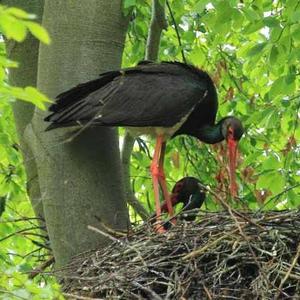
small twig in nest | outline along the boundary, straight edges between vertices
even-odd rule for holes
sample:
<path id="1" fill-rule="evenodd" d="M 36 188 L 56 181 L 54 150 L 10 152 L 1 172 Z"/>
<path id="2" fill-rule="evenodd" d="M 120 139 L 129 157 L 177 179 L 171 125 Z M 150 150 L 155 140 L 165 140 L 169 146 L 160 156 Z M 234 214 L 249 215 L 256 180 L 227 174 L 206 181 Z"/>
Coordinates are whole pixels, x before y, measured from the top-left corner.
<path id="1" fill-rule="evenodd" d="M 276 300 L 279 298 L 282 288 L 284 284 L 288 278 L 290 276 L 293 269 L 298 262 L 298 261 L 300 254 L 300 243 L 299 243 L 297 248 L 297 252 L 288 271 L 285 275 L 280 284 L 278 288 L 279 291 L 278 292 L 275 299 Z"/>

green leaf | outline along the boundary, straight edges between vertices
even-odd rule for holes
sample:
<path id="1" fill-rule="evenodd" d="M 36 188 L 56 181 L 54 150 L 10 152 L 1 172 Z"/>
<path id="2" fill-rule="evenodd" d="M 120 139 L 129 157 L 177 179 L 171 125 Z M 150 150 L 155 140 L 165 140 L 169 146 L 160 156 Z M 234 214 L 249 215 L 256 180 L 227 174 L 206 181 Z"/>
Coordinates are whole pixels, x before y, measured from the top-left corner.
<path id="1" fill-rule="evenodd" d="M 257 12 L 250 8 L 245 6 L 242 11 L 243 11 L 243 12 L 246 17 L 251 23 L 256 21 L 260 21 L 261 19 L 261 17 Z"/>
<path id="2" fill-rule="evenodd" d="M 124 3 L 123 6 L 124 4 L 124 9 L 127 9 L 136 5 L 137 1 L 138 0 L 124 0 L 123 3 Z"/>
<path id="3" fill-rule="evenodd" d="M 197 1 L 195 5 L 193 6 L 192 11 L 197 13 L 201 14 L 206 7 L 206 5 L 211 1 L 203 0 L 199 0 L 201 1 Z"/>
<path id="4" fill-rule="evenodd" d="M 4 93 L 21 100 L 35 104 L 39 109 L 45 110 L 45 104 L 43 103 L 47 102 L 49 103 L 51 102 L 46 96 L 39 92 L 36 88 L 30 87 L 26 87 L 25 89 L 16 87 L 9 87 L 5 89 L 2 88 L 1 92 Z"/>
<path id="5" fill-rule="evenodd" d="M 269 59 L 271 65 L 275 64 L 277 60 L 279 53 L 277 45 L 273 45 L 270 52 Z"/>
<path id="6" fill-rule="evenodd" d="M 248 50 L 247 55 L 251 57 L 261 53 L 266 46 L 268 44 L 265 42 L 261 43 L 260 43 L 254 46 Z"/>
<path id="7" fill-rule="evenodd" d="M 287 192 L 287 195 L 289 200 L 295 208 L 299 208 L 300 204 L 300 198 L 298 194 L 293 191 L 295 190 L 291 190 Z"/>
<path id="8" fill-rule="evenodd" d="M 279 26 L 280 24 L 280 23 L 276 17 L 270 17 L 272 16 L 268 17 L 267 17 L 263 19 L 263 22 L 265 26 L 272 27 Z"/>
<path id="9" fill-rule="evenodd" d="M 0 65 L 6 68 L 14 68 L 18 67 L 18 62 L 13 61 L 5 57 L 0 55 Z"/>
<path id="10" fill-rule="evenodd" d="M 279 26 L 275 26 L 277 27 L 272 28 L 270 32 L 270 40 L 273 42 L 278 42 L 278 41 L 280 38 L 284 29 L 285 28 L 283 28 Z"/>
<path id="11" fill-rule="evenodd" d="M 295 91 L 296 87 L 296 83 L 295 81 L 296 77 L 295 74 L 291 74 L 291 73 L 286 76 L 285 77 L 284 81 L 285 87 L 285 93 L 286 95 L 291 94 Z"/>
<path id="12" fill-rule="evenodd" d="M 268 189 L 271 181 L 271 172 L 266 172 L 262 174 L 258 177 L 258 179 L 256 183 L 256 187 L 259 189 Z"/>
<path id="13" fill-rule="evenodd" d="M 233 8 L 231 13 L 232 15 L 232 28 L 239 31 L 243 26 L 244 19 L 244 15 L 240 12 L 240 10 Z"/>
<path id="14" fill-rule="evenodd" d="M 1 14 L 0 19 L 0 30 L 2 29 L 3 34 L 8 38 L 10 39 L 11 38 L 19 42 L 23 41 L 25 39 L 26 35 L 26 27 L 23 22 L 7 14 Z"/>
<path id="15" fill-rule="evenodd" d="M 0 144 L 5 146 L 9 146 L 10 145 L 10 141 L 9 137 L 7 133 L 4 133 L 0 132 Z"/>
<path id="16" fill-rule="evenodd" d="M 30 21 L 26 21 L 25 23 L 29 30 L 35 37 L 41 41 L 46 44 L 50 44 L 51 41 L 49 36 L 47 32 L 42 26 L 37 23 Z"/>
<path id="17" fill-rule="evenodd" d="M 272 173 L 271 180 L 269 186 L 269 188 L 274 195 L 275 195 L 283 191 L 284 189 L 285 181 L 284 176 L 280 173 L 282 172 L 274 172 L 276 173 Z"/>
<path id="18" fill-rule="evenodd" d="M 298 10 L 294 12 L 293 12 L 291 16 L 290 17 L 291 21 L 294 22 L 299 22 L 300 20 L 300 11 Z"/>
<path id="19" fill-rule="evenodd" d="M 203 52 L 197 47 L 196 48 L 195 47 L 189 55 L 189 58 L 192 63 L 199 66 L 202 66 L 204 62 L 206 57 L 205 56 Z"/>
<path id="20" fill-rule="evenodd" d="M 279 160 L 276 156 L 272 155 L 266 159 L 263 163 L 262 165 L 262 169 L 267 170 L 277 169 L 281 167 L 281 164 Z"/>
<path id="21" fill-rule="evenodd" d="M 25 91 L 27 95 L 27 99 L 30 99 L 30 102 L 34 104 L 39 108 L 43 110 L 46 110 L 44 102 L 51 103 L 51 101 L 43 94 L 33 87 L 27 87 L 26 86 Z M 24 100 L 26 100 L 25 98 Z"/>
<path id="22" fill-rule="evenodd" d="M 280 95 L 287 95 L 291 94 L 295 91 L 296 87 L 296 85 L 295 78 L 296 80 L 295 74 L 290 74 L 292 73 L 288 74 L 288 75 L 280 77 L 273 83 L 271 88 L 270 90 L 270 94 L 271 98 Z"/>
<path id="23" fill-rule="evenodd" d="M 25 19 L 34 19 L 36 16 L 34 14 L 30 14 L 19 8 L 15 7 L 10 7 L 6 9 L 6 12 L 18 18 Z"/>
<path id="24" fill-rule="evenodd" d="M 284 94 L 284 90 L 285 82 L 284 84 L 285 79 L 284 75 L 283 77 L 280 77 L 274 81 L 272 85 L 269 94 L 270 92 L 270 98 L 275 97 L 279 95 Z"/>
<path id="25" fill-rule="evenodd" d="M 291 33 L 292 37 L 296 42 L 300 42 L 300 24 L 295 24 L 291 26 Z"/>
<path id="26" fill-rule="evenodd" d="M 271 191 L 273 195 L 275 195 L 279 193 L 284 190 L 285 181 L 283 175 L 282 176 L 281 172 L 275 171 L 277 172 L 271 171 L 273 172 L 266 172 L 259 176 L 259 178 L 256 184 L 257 188 L 262 189 L 270 190 Z"/>

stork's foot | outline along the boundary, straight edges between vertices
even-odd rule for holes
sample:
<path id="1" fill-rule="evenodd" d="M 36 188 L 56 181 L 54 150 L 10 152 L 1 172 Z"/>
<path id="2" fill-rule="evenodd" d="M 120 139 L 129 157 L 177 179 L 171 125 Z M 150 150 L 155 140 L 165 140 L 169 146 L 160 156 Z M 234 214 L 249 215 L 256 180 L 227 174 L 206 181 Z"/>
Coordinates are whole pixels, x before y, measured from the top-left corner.
<path id="1" fill-rule="evenodd" d="M 170 224 L 171 222 L 173 226 L 174 224 L 174 227 L 177 223 L 177 222 L 176 218 L 172 218 L 170 221 Z"/>
<path id="2" fill-rule="evenodd" d="M 156 232 L 160 234 L 166 233 L 167 231 L 163 226 L 162 224 L 155 224 L 154 227 Z"/>

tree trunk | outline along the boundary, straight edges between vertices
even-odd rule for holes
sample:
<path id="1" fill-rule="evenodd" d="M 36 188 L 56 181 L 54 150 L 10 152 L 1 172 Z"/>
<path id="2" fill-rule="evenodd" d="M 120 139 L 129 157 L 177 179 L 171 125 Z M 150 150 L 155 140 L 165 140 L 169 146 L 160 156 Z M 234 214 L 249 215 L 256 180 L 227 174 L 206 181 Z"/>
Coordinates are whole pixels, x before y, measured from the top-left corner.
<path id="1" fill-rule="evenodd" d="M 21 101 L 16 101 L 13 105 L 13 110 L 15 118 L 17 131 L 19 137 L 19 141 L 24 160 L 27 178 L 27 191 L 36 215 L 40 217 L 44 217 L 42 203 L 35 160 L 29 146 L 26 142 L 25 136 L 25 128 L 31 121 L 34 111 L 34 106 L 28 103 Z M 19 62 L 19 67 L 10 69 L 9 76 L 10 83 L 16 86 L 24 87 L 27 86 L 36 86 L 39 42 L 30 34 L 23 43 L 18 43 L 12 40 L 6 42 L 8 55 L 13 60 Z M 32 0 L 28 1 L 20 0 L 6 0 L 1 2 L 8 6 L 17 7 L 34 14 L 39 18 L 36 20 L 40 22 L 43 10 L 44 1 L 40 0 Z"/>
<path id="2" fill-rule="evenodd" d="M 88 128 L 69 142 L 65 142 L 70 133 L 70 129 L 59 129 L 48 132 L 44 131 L 46 125 L 42 118 L 46 115 L 40 111 L 36 111 L 33 120 L 32 127 L 27 136 L 31 143 L 37 163 L 40 187 L 41 191 L 46 222 L 51 244 L 58 267 L 65 265 L 72 255 L 94 248 L 103 246 L 107 241 L 104 237 L 87 229 L 88 225 L 100 227 L 97 217 L 110 226 L 120 229 L 128 228 L 128 215 L 124 197 L 124 192 L 121 175 L 118 139 L 115 128 Z M 49 96 L 54 97 L 59 93 L 77 84 L 94 78 L 100 73 L 109 69 L 119 68 L 121 60 L 125 37 L 127 24 L 121 12 L 121 0 L 94 0 L 86 1 L 46 0 L 44 9 L 43 24 L 49 32 L 52 39 L 51 46 L 41 45 L 39 57 L 38 76 L 38 88 Z"/>

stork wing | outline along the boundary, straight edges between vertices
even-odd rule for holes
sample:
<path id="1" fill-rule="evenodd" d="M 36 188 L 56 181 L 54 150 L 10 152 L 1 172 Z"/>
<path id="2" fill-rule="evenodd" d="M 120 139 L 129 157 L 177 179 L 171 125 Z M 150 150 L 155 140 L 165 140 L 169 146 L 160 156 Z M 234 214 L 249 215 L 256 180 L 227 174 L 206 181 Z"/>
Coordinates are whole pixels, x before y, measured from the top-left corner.
<path id="1" fill-rule="evenodd" d="M 81 121 L 83 123 L 92 121 L 92 123 L 109 126 L 130 126 L 137 127 L 152 126 L 171 127 L 176 124 L 189 114 L 198 103 L 204 98 L 208 84 L 205 78 L 201 78 L 189 70 L 179 64 L 155 64 L 151 65 L 146 64 L 122 71 L 110 72 L 104 74 L 98 79 L 78 86 L 58 96 L 58 102 L 49 109 L 54 112 L 44 120 L 54 122 L 49 128 L 71 125 Z M 109 77 L 109 80 L 104 78 Z"/>
<path id="2" fill-rule="evenodd" d="M 205 92 L 205 87 L 198 83 L 191 81 L 187 78 L 180 76 L 161 73 L 162 74 L 132 74 L 118 77 L 110 84 L 107 87 L 110 91 L 104 100 L 104 104 L 101 113 L 101 122 L 108 125 L 131 126 L 155 126 L 170 127 L 174 125 L 190 113 L 196 104 L 202 99 Z"/>

